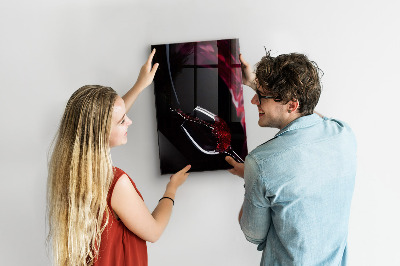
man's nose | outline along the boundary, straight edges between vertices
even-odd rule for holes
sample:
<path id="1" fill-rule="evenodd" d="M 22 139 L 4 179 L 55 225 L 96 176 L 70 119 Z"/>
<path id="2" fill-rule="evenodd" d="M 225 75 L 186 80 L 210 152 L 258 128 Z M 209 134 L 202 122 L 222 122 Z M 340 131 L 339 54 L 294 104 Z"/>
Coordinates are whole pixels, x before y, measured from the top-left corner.
<path id="1" fill-rule="evenodd" d="M 258 105 L 259 103 L 258 96 L 256 93 L 251 100 L 251 103 L 255 105 Z"/>

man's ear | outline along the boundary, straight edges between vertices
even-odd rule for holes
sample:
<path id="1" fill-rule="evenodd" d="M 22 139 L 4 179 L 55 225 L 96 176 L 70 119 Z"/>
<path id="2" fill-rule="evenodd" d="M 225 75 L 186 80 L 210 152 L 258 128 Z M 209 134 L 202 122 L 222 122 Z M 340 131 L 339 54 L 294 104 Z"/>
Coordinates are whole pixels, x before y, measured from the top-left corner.
<path id="1" fill-rule="evenodd" d="M 287 105 L 288 107 L 288 113 L 291 113 L 296 111 L 299 107 L 299 103 L 296 99 L 292 99 L 294 100 L 289 101 Z"/>

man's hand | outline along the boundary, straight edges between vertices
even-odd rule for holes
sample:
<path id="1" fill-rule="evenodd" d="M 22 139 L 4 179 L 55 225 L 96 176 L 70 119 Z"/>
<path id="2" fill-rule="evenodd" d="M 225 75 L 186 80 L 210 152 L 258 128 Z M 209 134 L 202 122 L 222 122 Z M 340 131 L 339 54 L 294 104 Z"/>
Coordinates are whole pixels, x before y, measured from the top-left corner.
<path id="1" fill-rule="evenodd" d="M 252 68 L 244 59 L 241 53 L 239 56 L 240 62 L 241 60 L 242 79 L 242 83 L 250 87 L 254 90 L 257 88 L 255 78 L 256 80 L 256 76 Z"/>
<path id="2" fill-rule="evenodd" d="M 244 177 L 244 163 L 239 163 L 235 161 L 232 157 L 228 156 L 226 156 L 225 159 L 233 168 L 228 170 L 229 172 L 242 178 Z"/>

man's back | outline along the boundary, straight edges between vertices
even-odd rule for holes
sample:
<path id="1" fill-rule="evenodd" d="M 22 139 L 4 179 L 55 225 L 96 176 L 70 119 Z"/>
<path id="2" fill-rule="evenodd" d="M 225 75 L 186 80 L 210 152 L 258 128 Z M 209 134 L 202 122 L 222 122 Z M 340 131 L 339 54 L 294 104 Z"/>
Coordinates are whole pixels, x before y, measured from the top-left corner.
<path id="1" fill-rule="evenodd" d="M 343 261 L 346 251 L 348 223 L 356 169 L 356 144 L 354 135 L 349 127 L 340 121 L 322 118 L 314 114 L 298 118 L 284 128 L 271 140 L 252 151 L 246 159 L 245 166 L 245 182 L 246 188 L 241 227 L 248 240 L 259 245 L 259 250 L 264 250 L 261 265 L 340 265 Z"/>

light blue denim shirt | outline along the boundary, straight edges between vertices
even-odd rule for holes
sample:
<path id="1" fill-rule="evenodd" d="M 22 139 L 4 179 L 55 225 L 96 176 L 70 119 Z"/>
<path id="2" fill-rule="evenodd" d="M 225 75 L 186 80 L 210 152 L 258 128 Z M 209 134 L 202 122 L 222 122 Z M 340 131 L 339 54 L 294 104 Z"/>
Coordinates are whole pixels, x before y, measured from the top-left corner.
<path id="1" fill-rule="evenodd" d="M 322 118 L 315 114 L 298 118 L 277 133 L 274 138 L 253 150 L 245 159 L 245 194 L 240 225 L 248 241 L 258 244 L 258 250 L 263 250 L 261 265 L 346 265 L 346 256 L 349 214 L 356 172 L 356 141 L 352 130 L 344 123 L 335 119 Z"/>

